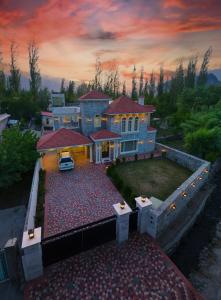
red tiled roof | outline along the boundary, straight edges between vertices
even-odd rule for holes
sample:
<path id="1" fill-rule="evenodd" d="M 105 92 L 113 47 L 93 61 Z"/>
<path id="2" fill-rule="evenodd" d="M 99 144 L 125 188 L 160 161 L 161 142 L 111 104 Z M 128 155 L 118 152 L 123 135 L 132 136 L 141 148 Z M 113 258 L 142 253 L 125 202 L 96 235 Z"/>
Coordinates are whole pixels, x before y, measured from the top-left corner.
<path id="1" fill-rule="evenodd" d="M 156 131 L 157 129 L 153 127 L 148 127 L 147 130 L 150 131 Z"/>
<path id="2" fill-rule="evenodd" d="M 91 140 L 83 135 L 75 131 L 68 129 L 62 128 L 58 130 L 47 134 L 42 136 L 39 140 L 37 144 L 37 150 L 44 150 L 56 148 L 81 145 L 86 145 L 91 144 Z"/>
<path id="3" fill-rule="evenodd" d="M 42 111 L 41 114 L 43 116 L 51 117 L 54 115 L 50 112 L 48 112 Z"/>
<path id="4" fill-rule="evenodd" d="M 99 91 L 94 90 L 92 91 L 91 91 L 84 95 L 79 98 L 81 100 L 94 100 L 98 99 L 99 100 L 106 99 L 110 99 L 110 96 L 107 95 Z"/>
<path id="5" fill-rule="evenodd" d="M 145 113 L 150 112 L 150 113 L 155 111 L 155 107 L 152 105 L 141 105 L 133 101 L 133 100 L 126 96 L 120 96 L 120 97 L 113 101 L 109 106 L 105 113 L 108 114 L 115 114 L 134 113 Z"/>
<path id="6" fill-rule="evenodd" d="M 91 136 L 92 140 L 96 140 L 111 139 L 119 138 L 121 137 L 120 135 L 110 131 L 106 129 L 103 129 L 90 135 L 90 138 Z"/>

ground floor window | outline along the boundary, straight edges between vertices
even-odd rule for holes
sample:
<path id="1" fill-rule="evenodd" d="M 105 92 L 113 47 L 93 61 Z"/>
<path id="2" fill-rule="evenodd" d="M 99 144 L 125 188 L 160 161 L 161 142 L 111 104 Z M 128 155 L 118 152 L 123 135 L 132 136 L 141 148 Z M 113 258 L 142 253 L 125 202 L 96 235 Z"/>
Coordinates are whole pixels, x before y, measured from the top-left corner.
<path id="1" fill-rule="evenodd" d="M 133 141 L 129 141 L 121 142 L 121 153 L 129 152 L 133 152 L 137 150 L 137 140 L 131 140 Z"/>

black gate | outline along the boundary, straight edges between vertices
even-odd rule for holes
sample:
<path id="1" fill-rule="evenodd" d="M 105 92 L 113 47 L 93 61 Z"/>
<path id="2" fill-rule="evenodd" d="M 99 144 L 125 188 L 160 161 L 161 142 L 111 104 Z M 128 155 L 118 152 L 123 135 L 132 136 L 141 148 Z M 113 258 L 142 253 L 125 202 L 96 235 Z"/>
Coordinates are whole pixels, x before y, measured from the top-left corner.
<path id="1" fill-rule="evenodd" d="M 137 227 L 138 215 L 138 209 L 134 209 L 130 215 L 129 224 L 129 231 L 130 233 L 134 231 L 137 231 Z"/>
<path id="2" fill-rule="evenodd" d="M 42 240 L 42 247 L 43 265 L 46 266 L 56 262 L 74 255 L 81 252 L 102 244 L 109 241 L 116 239 L 116 217 L 114 216 L 89 224 L 46 238 Z"/>

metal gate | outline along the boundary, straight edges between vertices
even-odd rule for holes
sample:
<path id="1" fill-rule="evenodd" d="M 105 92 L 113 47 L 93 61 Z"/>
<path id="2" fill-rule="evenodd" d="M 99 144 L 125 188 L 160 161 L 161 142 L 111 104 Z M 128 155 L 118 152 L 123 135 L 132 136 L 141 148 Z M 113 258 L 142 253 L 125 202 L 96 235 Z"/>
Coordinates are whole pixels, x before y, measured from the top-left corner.
<path id="1" fill-rule="evenodd" d="M 5 253 L 4 249 L 0 249 L 0 282 L 5 280 L 8 279 L 7 265 Z"/>
<path id="2" fill-rule="evenodd" d="M 111 241 L 116 239 L 116 217 L 114 216 L 102 220 L 73 229 L 44 239 L 42 241 L 42 245 L 43 265 L 46 266 L 61 260 L 72 256 L 76 254 L 102 244 L 106 242 Z"/>

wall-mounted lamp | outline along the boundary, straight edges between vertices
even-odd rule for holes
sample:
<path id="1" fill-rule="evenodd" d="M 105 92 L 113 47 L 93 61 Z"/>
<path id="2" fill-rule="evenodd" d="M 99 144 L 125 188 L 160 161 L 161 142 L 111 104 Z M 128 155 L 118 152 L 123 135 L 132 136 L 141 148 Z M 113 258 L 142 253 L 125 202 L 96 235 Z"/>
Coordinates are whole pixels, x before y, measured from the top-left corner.
<path id="1" fill-rule="evenodd" d="M 29 239 L 33 239 L 34 237 L 34 229 L 29 229 L 28 232 Z"/>

